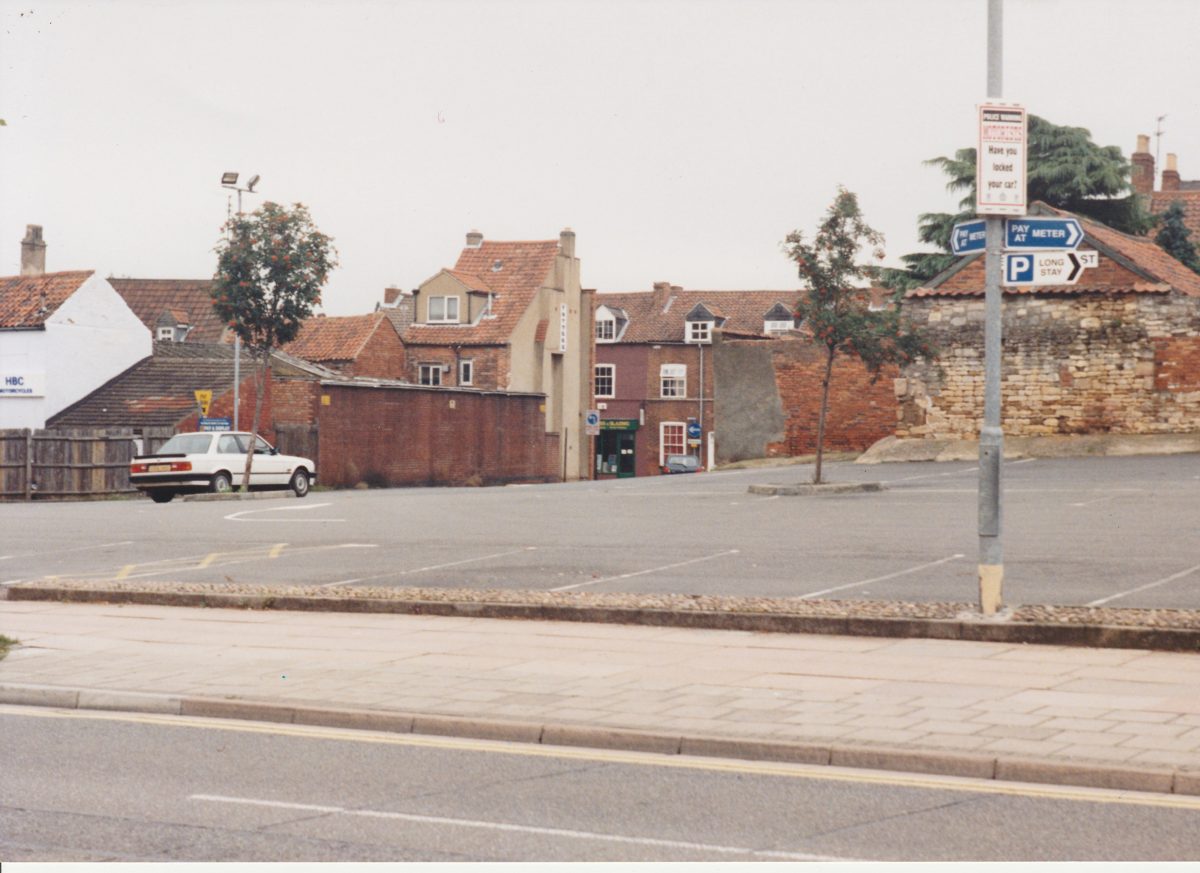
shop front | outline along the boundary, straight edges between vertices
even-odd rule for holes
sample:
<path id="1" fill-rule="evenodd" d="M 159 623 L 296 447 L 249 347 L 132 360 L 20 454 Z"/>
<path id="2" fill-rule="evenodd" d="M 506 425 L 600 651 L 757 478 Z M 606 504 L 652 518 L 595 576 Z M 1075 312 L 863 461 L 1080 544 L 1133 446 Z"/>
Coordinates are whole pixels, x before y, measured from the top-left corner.
<path id="1" fill-rule="evenodd" d="M 639 421 L 635 419 L 609 419 L 600 421 L 600 433 L 595 438 L 595 474 L 597 478 L 627 478 L 636 476 L 636 455 L 635 444 Z"/>

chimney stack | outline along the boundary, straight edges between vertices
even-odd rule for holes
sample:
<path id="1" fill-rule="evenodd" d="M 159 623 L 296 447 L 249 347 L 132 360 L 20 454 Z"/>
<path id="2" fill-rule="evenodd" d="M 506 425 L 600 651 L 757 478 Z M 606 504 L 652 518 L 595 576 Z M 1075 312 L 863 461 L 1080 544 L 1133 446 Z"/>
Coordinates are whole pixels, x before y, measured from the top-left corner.
<path id="1" fill-rule="evenodd" d="M 1162 172 L 1161 185 L 1161 191 L 1176 191 L 1181 189 L 1181 178 L 1177 168 L 1177 156 L 1173 153 L 1168 153 L 1166 157 L 1166 166 Z"/>
<path id="2" fill-rule="evenodd" d="M 559 253 L 564 256 L 573 258 L 575 254 L 575 232 L 568 227 L 562 230 L 560 234 L 560 240 Z"/>
<path id="3" fill-rule="evenodd" d="M 1138 135 L 1137 142 L 1137 149 L 1131 157 L 1132 169 L 1131 183 L 1135 194 L 1150 194 L 1154 191 L 1155 171 L 1155 163 L 1153 155 L 1149 153 L 1149 135 Z"/>
<path id="4" fill-rule="evenodd" d="M 45 274 L 45 254 L 46 244 L 42 238 L 42 227 L 38 225 L 27 225 L 26 235 L 21 244 L 21 276 L 39 276 Z"/>
<path id="5" fill-rule="evenodd" d="M 466 246 L 469 248 L 480 248 L 483 240 L 483 234 L 477 230 L 470 230 L 466 236 Z"/>

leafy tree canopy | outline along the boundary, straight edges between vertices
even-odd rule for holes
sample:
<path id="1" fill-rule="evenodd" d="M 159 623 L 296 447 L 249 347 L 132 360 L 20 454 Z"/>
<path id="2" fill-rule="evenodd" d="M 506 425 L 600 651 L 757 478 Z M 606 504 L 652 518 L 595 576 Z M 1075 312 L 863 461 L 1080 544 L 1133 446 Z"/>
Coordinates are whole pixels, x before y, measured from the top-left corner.
<path id="1" fill-rule="evenodd" d="M 1154 241 L 1173 257 L 1194 271 L 1200 274 L 1200 256 L 1195 245 L 1189 238 L 1191 233 L 1185 222 L 1185 212 L 1183 203 L 1177 200 L 1172 202 L 1169 208 L 1159 216 L 1160 226 Z"/>
<path id="2" fill-rule="evenodd" d="M 227 225 L 227 236 L 217 245 L 218 264 L 212 293 L 216 312 L 252 350 L 263 353 L 283 345 L 295 338 L 301 325 L 320 301 L 320 294 L 330 272 L 336 265 L 336 255 L 331 239 L 316 228 L 306 207 L 298 203 L 289 208 L 268 201 L 251 215 L 236 215 Z"/>
<path id="3" fill-rule="evenodd" d="M 1091 218 L 1123 232 L 1140 235 L 1145 233 L 1153 226 L 1153 220 L 1145 211 L 1138 197 L 1131 193 L 1129 183 L 1131 165 L 1118 147 L 1096 145 L 1085 128 L 1056 125 L 1035 115 L 1028 116 L 1028 202 L 1040 200 L 1052 206 Z M 948 178 L 947 191 L 962 193 L 958 213 L 924 213 L 919 216 L 918 235 L 922 242 L 936 246 L 940 251 L 908 254 L 901 257 L 906 268 L 884 270 L 882 279 L 885 284 L 900 291 L 922 284 L 955 262 L 956 257 L 950 253 L 950 234 L 954 223 L 975 219 L 976 148 L 964 148 L 955 152 L 953 157 L 936 157 L 924 163 L 942 168 Z"/>
<path id="4" fill-rule="evenodd" d="M 841 186 L 811 242 L 798 230 L 789 233 L 783 245 L 786 256 L 795 262 L 804 290 L 795 312 L 813 342 L 824 348 L 826 365 L 822 383 L 822 398 L 818 424 L 817 457 L 813 482 L 820 483 L 827 406 L 834 359 L 840 354 L 858 357 L 875 379 L 885 364 L 906 364 L 918 357 L 932 358 L 937 354 L 926 336 L 904 319 L 898 309 L 871 310 L 869 294 L 863 286 L 877 280 L 880 268 L 859 262 L 865 249 L 876 259 L 883 258 L 883 236 L 868 225 L 861 213 L 856 196 Z"/>

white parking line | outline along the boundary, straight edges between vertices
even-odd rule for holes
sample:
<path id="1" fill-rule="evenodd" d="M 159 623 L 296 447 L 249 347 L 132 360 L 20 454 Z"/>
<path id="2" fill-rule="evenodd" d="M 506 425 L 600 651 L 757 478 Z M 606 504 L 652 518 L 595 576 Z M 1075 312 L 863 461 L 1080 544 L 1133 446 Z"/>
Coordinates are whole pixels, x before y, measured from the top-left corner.
<path id="1" fill-rule="evenodd" d="M 241 516 L 259 513 L 285 511 L 304 511 L 333 505 L 329 503 L 318 503 L 299 506 L 272 507 L 261 509 L 244 510 L 224 516 L 224 520 L 248 522 L 285 522 L 290 523 L 295 521 L 308 522 L 342 522 L 346 519 L 330 519 L 326 518 L 318 519 L 246 519 Z"/>
<path id="2" fill-rule="evenodd" d="M 720 854 L 802 861 L 842 861 L 850 859 L 833 856 L 661 839 L 548 827 L 512 824 L 504 822 L 454 818 L 365 809 L 350 809 L 333 806 L 200 794 L 190 795 L 190 800 L 218 803 L 247 805 L 308 812 L 395 820 L 423 824 L 458 827 L 645 846 L 680 849 L 688 851 L 704 851 Z"/>
<path id="3" fill-rule="evenodd" d="M 515 554 L 523 552 L 536 550 L 536 546 L 530 546 L 503 552 L 435 565 L 428 566 L 344 580 L 320 585 L 321 588 L 329 588 L 377 579 L 407 575 L 457 566 Z"/>
<path id="4" fill-rule="evenodd" d="M 1194 573 L 1200 569 L 1200 563 L 1173 575 L 1138 587 L 1087 603 L 1086 606 L 1101 606 L 1115 600 L 1178 580 Z"/>
<path id="5" fill-rule="evenodd" d="M 956 554 L 945 558 L 885 575 L 857 582 L 825 589 L 798 596 L 796 599 L 808 599 L 831 593 L 891 579 L 906 575 L 962 558 L 964 554 Z"/>
<path id="6" fill-rule="evenodd" d="M 726 551 L 685 561 L 635 572 L 617 575 L 549 589 L 554 592 L 571 590 L 611 581 L 621 580 L 711 560 L 720 557 L 740 553 L 740 549 L 732 549 Z"/>

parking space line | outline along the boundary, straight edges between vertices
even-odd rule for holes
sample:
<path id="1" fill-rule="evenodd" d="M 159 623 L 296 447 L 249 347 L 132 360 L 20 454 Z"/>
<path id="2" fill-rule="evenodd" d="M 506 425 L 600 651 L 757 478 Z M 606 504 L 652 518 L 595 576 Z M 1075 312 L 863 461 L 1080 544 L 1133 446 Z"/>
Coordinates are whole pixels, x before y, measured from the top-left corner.
<path id="1" fill-rule="evenodd" d="M 113 579 L 118 580 L 126 578 L 132 571 L 132 570 L 139 565 L 133 564 L 128 564 L 123 566 L 121 570 L 116 575 Z"/>
<path id="2" fill-rule="evenodd" d="M 818 597 L 822 595 L 896 578 L 962 558 L 964 554 L 956 554 L 945 558 L 885 575 L 857 582 L 825 589 L 801 595 L 794 599 L 808 599 Z"/>
<path id="3" fill-rule="evenodd" d="M 119 542 L 105 543 L 93 546 L 85 546 L 76 548 L 64 549 L 50 551 L 0 556 L 0 560 L 6 560 L 19 558 L 36 557 L 44 555 L 57 555 L 76 552 L 100 549 L 115 546 L 130 545 L 135 541 L 121 541 Z"/>
<path id="4" fill-rule="evenodd" d="M 196 565 L 196 569 L 206 568 L 211 565 L 216 558 L 223 553 L 210 553 L 206 556 Z"/>
<path id="5" fill-rule="evenodd" d="M 1118 599 L 1172 582 L 1190 575 L 1200 570 L 1200 563 L 1180 572 L 1159 580 L 1102 598 L 1089 602 L 1085 606 L 1101 606 Z"/>
<path id="6" fill-rule="evenodd" d="M 284 543 L 279 543 L 274 546 L 269 553 L 268 556 L 270 559 L 274 559 L 278 557 L 284 548 L 288 544 Z"/>
<path id="7" fill-rule="evenodd" d="M 293 511 L 303 511 L 330 506 L 330 502 L 294 506 L 270 507 L 259 509 L 253 509 L 243 510 L 226 515 L 222 518 L 230 521 L 264 523 L 279 522 L 289 523 L 298 522 L 344 522 L 345 519 L 332 519 L 328 518 L 314 519 L 306 519 L 246 518 L 242 516 L 270 512 Z"/>
<path id="8" fill-rule="evenodd" d="M 729 555 L 741 553 L 739 549 L 732 549 L 714 554 L 676 563 L 635 572 L 617 575 L 549 589 L 552 592 L 572 590 L 606 582 L 626 579 L 666 570 L 694 564 Z"/>
<path id="9" fill-rule="evenodd" d="M 523 552 L 536 550 L 536 546 L 528 546 L 517 549 L 466 559 L 441 564 L 403 570 L 323 584 L 320 588 L 330 588 L 360 582 L 396 576 L 401 576 L 441 569 L 517 554 Z"/>

